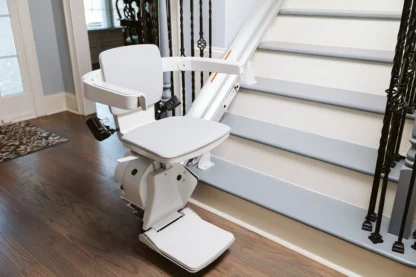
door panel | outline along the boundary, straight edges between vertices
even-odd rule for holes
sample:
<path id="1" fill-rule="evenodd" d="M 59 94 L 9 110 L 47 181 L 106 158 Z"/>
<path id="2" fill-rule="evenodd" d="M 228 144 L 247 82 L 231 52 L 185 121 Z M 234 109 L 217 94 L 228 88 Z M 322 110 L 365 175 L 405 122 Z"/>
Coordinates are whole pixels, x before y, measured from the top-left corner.
<path id="1" fill-rule="evenodd" d="M 26 90 L 22 77 L 20 65 L 20 61 L 24 58 L 22 54 L 22 45 L 16 45 L 16 37 L 21 35 L 17 33 L 20 30 L 18 20 L 10 12 L 8 6 L 13 5 L 13 0 L 0 0 L 0 125 L 36 116 L 32 97 L 31 96 L 30 91 Z"/>

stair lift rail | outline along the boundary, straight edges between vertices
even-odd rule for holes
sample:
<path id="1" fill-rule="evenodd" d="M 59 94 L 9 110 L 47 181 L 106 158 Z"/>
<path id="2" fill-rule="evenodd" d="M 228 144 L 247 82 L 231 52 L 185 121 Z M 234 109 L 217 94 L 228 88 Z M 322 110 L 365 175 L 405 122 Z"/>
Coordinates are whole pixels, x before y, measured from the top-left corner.
<path id="1" fill-rule="evenodd" d="M 223 60 L 230 60 L 237 61 L 244 66 L 247 66 L 250 59 L 257 48 L 263 35 L 275 18 L 279 11 L 283 0 L 267 0 L 259 2 L 244 24 L 231 45 L 227 50 Z M 188 114 L 190 116 L 216 121 L 220 120 L 239 89 L 239 76 L 224 74 L 219 74 L 213 73 L 205 83 L 201 91 L 192 106 Z"/>

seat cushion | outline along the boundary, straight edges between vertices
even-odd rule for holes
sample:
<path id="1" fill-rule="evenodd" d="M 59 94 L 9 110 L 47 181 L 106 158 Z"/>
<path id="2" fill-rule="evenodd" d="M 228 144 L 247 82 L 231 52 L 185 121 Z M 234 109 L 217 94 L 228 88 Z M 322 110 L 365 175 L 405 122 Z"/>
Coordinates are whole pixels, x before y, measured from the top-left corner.
<path id="1" fill-rule="evenodd" d="M 172 163 L 181 162 L 177 159 L 189 159 L 201 155 L 201 151 L 208 152 L 228 137 L 230 131 L 229 127 L 220 123 L 186 116 L 184 117 L 171 117 L 154 122 L 137 128 L 127 133 L 122 137 L 122 141 L 126 147 L 138 153 L 161 162 L 168 163 Z"/>

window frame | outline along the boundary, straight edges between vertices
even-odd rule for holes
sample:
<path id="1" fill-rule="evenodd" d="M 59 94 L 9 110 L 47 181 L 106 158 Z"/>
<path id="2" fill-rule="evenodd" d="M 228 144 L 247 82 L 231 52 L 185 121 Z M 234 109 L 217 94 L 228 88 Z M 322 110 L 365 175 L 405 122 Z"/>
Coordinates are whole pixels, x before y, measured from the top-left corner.
<path id="1" fill-rule="evenodd" d="M 87 29 L 89 32 L 92 31 L 108 30 L 122 28 L 118 26 L 115 26 L 115 20 L 113 11 L 115 10 L 115 7 L 112 6 L 112 1 L 114 0 L 104 0 L 105 9 L 105 13 L 107 17 L 107 19 L 108 27 L 94 28 L 89 28 L 87 23 Z M 86 12 L 86 10 L 84 7 L 84 12 Z"/>

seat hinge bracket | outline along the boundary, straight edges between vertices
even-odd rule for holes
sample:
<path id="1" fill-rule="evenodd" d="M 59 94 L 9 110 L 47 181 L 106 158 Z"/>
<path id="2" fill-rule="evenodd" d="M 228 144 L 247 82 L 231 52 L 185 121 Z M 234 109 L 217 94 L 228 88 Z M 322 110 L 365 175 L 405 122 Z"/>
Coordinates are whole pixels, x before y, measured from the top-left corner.
<path id="1" fill-rule="evenodd" d="M 204 154 L 200 157 L 197 168 L 203 170 L 207 170 L 209 169 L 215 165 L 211 160 L 211 157 L 210 152 L 208 152 Z"/>

